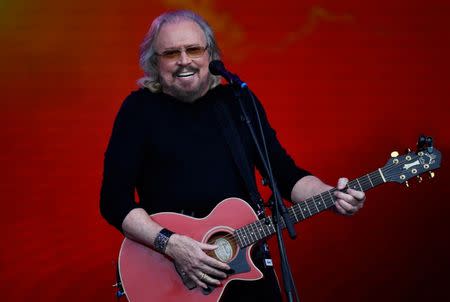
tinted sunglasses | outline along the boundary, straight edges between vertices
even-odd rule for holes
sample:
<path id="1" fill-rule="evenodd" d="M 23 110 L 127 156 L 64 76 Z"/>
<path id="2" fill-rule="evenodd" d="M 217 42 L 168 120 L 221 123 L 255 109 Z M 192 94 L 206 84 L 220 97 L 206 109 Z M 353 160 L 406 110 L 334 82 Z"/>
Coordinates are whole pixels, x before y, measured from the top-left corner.
<path id="1" fill-rule="evenodd" d="M 156 55 L 162 57 L 163 59 L 170 60 L 178 60 L 181 56 L 182 52 L 184 51 L 189 58 L 198 58 L 202 56 L 205 52 L 208 46 L 203 47 L 201 46 L 187 46 L 189 47 L 185 47 L 178 49 L 173 49 L 167 50 L 161 53 L 156 53 Z"/>

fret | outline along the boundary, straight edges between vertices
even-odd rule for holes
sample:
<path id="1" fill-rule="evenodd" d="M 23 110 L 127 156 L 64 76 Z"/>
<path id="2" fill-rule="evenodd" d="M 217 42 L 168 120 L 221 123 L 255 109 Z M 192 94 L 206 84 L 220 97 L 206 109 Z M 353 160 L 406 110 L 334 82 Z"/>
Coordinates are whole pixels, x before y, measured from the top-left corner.
<path id="1" fill-rule="evenodd" d="M 324 209 L 328 208 L 327 207 L 325 200 L 323 198 L 322 194 L 319 194 L 320 197 L 324 204 Z"/>
<path id="2" fill-rule="evenodd" d="M 319 208 L 318 208 L 316 203 L 314 199 L 315 196 L 312 197 L 313 201 L 313 202 L 317 210 L 317 214 L 318 213 L 320 212 Z"/>
<path id="3" fill-rule="evenodd" d="M 263 238 L 264 238 L 262 231 L 261 233 L 261 228 L 259 222 L 260 221 L 256 221 L 254 224 L 256 235 L 257 233 L 258 240 L 262 239 Z"/>
<path id="4" fill-rule="evenodd" d="M 360 191 L 361 189 L 361 185 L 359 184 L 357 183 L 357 179 L 351 181 L 349 181 L 347 185 L 349 188 Z M 359 185 L 359 189 L 358 186 L 358 184 Z"/>
<path id="5" fill-rule="evenodd" d="M 306 218 L 303 213 L 301 209 L 301 207 L 300 203 L 297 203 L 295 206 L 299 211 L 303 218 L 304 220 Z"/>
<path id="6" fill-rule="evenodd" d="M 366 174 L 367 177 L 370 183 L 372 188 L 374 187 L 374 185 L 371 179 L 369 174 Z"/>
<path id="7" fill-rule="evenodd" d="M 242 228 L 241 229 L 243 233 L 243 238 L 245 246 L 246 245 L 250 244 L 249 236 L 248 235 L 246 229 L 245 231 L 246 227 L 246 226 Z"/>
<path id="8" fill-rule="evenodd" d="M 374 182 L 375 186 L 379 185 L 386 182 L 385 178 L 384 180 L 384 175 L 382 174 L 381 169 L 378 169 L 378 170 L 371 173 L 372 175 L 372 179 Z"/>
<path id="9" fill-rule="evenodd" d="M 248 232 L 250 240 L 250 244 L 256 241 L 257 239 L 253 231 L 253 227 L 252 229 L 253 223 L 250 224 L 248 224 L 247 227 Z"/>
<path id="10" fill-rule="evenodd" d="M 289 208 L 292 209 L 293 214 L 296 222 L 300 221 L 299 220 L 296 215 L 295 212 L 294 207 Z"/>
<path id="11" fill-rule="evenodd" d="M 307 217 L 303 214 L 307 214 L 307 212 L 308 210 L 305 202 L 302 202 L 302 207 L 301 205 L 302 212 L 304 217 Z"/>
<path id="12" fill-rule="evenodd" d="M 268 225 L 264 224 L 266 223 L 264 222 L 262 223 L 266 238 L 267 236 L 272 234 L 270 230 Z"/>
<path id="13" fill-rule="evenodd" d="M 250 235 L 252 238 L 252 242 L 256 242 L 259 238 L 258 239 L 257 235 L 254 230 L 254 223 L 248 225 L 250 230 Z"/>
<path id="14" fill-rule="evenodd" d="M 327 196 L 326 196 L 328 192 L 329 191 L 326 191 L 320 194 L 320 195 L 322 199 L 324 202 L 326 208 L 328 208 L 332 206 L 333 205 L 332 201 L 330 205 L 329 201 L 329 197 Z"/>
<path id="15" fill-rule="evenodd" d="M 242 234 L 238 237 L 241 239 L 242 245 L 242 246 L 246 246 L 247 244 L 246 240 L 245 239 L 245 234 L 243 234 L 242 228 L 235 231 L 240 231 L 238 232 Z"/>
<path id="16" fill-rule="evenodd" d="M 259 221 L 260 227 L 260 231 L 261 229 L 264 235 L 265 238 L 267 235 L 264 229 L 265 228 L 264 225 L 260 219 Z"/>
<path id="17" fill-rule="evenodd" d="M 333 205 L 334 205 L 334 199 L 332 195 L 331 194 L 331 190 L 328 190 L 327 192 L 329 195 Z"/>
<path id="18" fill-rule="evenodd" d="M 242 247 L 242 243 L 240 238 L 239 235 L 239 229 L 236 229 L 233 233 L 233 235 L 237 240 L 238 245 L 241 247 Z"/>
<path id="19" fill-rule="evenodd" d="M 307 210 L 308 208 L 309 216 L 312 216 L 311 211 L 308 204 L 308 200 L 311 200 L 309 199 L 308 199 L 306 200 L 304 201 L 306 202 L 304 202 L 306 206 Z"/>
<path id="20" fill-rule="evenodd" d="M 272 217 L 268 218 L 269 222 L 268 227 L 271 233 L 271 234 L 275 233 L 275 228 L 272 221 L 272 218 L 270 218 Z"/>
<path id="21" fill-rule="evenodd" d="M 356 180 L 360 188 L 360 191 L 364 191 L 357 177 Z"/>
<path id="22" fill-rule="evenodd" d="M 258 235 L 259 233 L 257 232 L 256 225 L 257 224 L 253 223 L 250 225 L 251 231 L 252 236 L 256 239 L 253 241 L 258 241 L 260 239 Z"/>
<path id="23" fill-rule="evenodd" d="M 242 247 L 246 245 L 244 238 L 243 239 L 242 233 L 240 236 L 241 230 L 242 229 L 238 229 L 234 232 L 236 233 L 241 244 L 240 243 L 241 247 Z"/>

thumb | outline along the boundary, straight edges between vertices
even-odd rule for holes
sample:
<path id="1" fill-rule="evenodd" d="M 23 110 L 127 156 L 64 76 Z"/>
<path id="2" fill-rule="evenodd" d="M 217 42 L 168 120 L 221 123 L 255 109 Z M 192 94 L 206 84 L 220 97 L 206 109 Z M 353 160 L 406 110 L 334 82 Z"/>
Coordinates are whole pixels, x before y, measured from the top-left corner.
<path id="1" fill-rule="evenodd" d="M 203 250 L 214 250 L 219 246 L 210 244 L 204 243 L 199 243 L 199 247 Z"/>
<path id="2" fill-rule="evenodd" d="M 346 178 L 339 178 L 337 186 L 338 191 L 339 190 L 341 190 L 345 188 L 348 182 L 348 179 Z"/>

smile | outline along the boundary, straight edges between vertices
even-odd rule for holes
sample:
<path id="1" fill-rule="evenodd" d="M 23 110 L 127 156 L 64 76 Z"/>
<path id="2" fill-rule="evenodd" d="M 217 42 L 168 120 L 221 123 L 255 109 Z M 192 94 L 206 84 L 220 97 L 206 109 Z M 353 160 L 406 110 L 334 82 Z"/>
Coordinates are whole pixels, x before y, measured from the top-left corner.
<path id="1" fill-rule="evenodd" d="M 194 72 L 184 72 L 176 74 L 176 77 L 184 78 L 192 76 L 196 73 Z"/>

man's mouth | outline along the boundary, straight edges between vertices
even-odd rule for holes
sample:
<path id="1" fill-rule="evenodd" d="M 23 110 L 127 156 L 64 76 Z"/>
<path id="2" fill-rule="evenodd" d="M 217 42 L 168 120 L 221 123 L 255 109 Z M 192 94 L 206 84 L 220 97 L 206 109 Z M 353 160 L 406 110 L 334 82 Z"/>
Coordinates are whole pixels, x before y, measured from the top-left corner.
<path id="1" fill-rule="evenodd" d="M 174 77 L 179 78 L 183 78 L 183 79 L 191 77 L 195 75 L 199 70 L 195 68 L 186 67 L 184 68 L 180 68 L 174 72 Z"/>
<path id="2" fill-rule="evenodd" d="M 181 78 L 186 78 L 194 75 L 196 73 L 192 71 L 188 71 L 190 72 L 180 72 L 175 74 L 176 77 Z"/>

